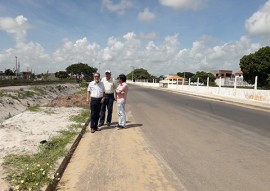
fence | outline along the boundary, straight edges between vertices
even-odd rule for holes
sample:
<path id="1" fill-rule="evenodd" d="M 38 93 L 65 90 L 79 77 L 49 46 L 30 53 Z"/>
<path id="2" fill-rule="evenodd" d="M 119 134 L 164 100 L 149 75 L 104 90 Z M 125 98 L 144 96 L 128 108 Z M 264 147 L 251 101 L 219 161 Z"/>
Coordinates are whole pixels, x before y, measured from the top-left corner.
<path id="1" fill-rule="evenodd" d="M 169 83 L 165 86 L 162 86 L 158 83 L 140 82 L 134 81 L 136 82 L 128 81 L 128 83 L 133 83 L 144 86 L 152 87 L 156 87 L 156 88 L 160 87 L 187 92 L 198 94 L 211 95 L 229 97 L 248 100 L 253 100 L 265 102 L 270 102 L 270 90 L 257 90 L 257 88 L 255 85 L 254 89 L 247 89 L 239 88 L 236 86 L 232 87 L 234 88 L 223 87 L 221 86 L 217 87 L 213 87 L 196 85 L 191 85 L 190 82 L 187 86 L 183 83 L 179 85 L 175 84 Z"/>

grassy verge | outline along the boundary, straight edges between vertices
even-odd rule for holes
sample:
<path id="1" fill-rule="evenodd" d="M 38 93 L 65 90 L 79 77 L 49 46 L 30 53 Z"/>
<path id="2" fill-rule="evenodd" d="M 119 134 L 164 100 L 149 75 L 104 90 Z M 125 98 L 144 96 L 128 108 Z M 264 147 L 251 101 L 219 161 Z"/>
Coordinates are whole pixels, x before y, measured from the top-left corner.
<path id="1" fill-rule="evenodd" d="M 81 124 L 85 122 L 89 115 L 89 110 L 86 110 L 76 116 L 71 116 L 70 119 L 76 123 L 68 127 L 68 130 L 59 131 L 58 135 L 49 139 L 46 144 L 40 145 L 38 153 L 33 155 L 9 155 L 4 158 L 3 166 L 7 174 L 6 179 L 14 190 L 39 190 L 43 187 L 47 185 L 54 180 L 58 178 L 53 176 L 57 163 L 58 159 L 65 156 L 69 154 L 66 146 L 73 141 L 75 136 L 79 133 L 82 127 Z"/>
<path id="2" fill-rule="evenodd" d="M 0 97 L 10 97 L 10 98 L 18 100 L 21 99 L 29 98 L 34 96 L 37 95 L 37 96 L 46 95 L 46 92 L 43 90 L 39 88 L 35 87 L 34 87 L 29 91 L 30 90 L 25 90 L 22 88 L 21 87 L 19 91 L 11 92 L 0 92 Z"/>

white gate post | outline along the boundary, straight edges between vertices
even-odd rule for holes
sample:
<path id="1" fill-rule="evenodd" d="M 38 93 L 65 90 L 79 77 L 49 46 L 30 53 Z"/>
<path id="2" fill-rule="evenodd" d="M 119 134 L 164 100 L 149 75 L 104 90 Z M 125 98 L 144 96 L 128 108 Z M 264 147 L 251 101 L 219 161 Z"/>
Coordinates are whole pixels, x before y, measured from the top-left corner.
<path id="1" fill-rule="evenodd" d="M 256 76 L 255 79 L 254 90 L 257 90 L 257 84 L 258 76 Z"/>
<path id="2" fill-rule="evenodd" d="M 237 76 L 235 76 L 234 83 L 234 88 L 233 95 L 236 96 L 236 92 L 237 82 Z"/>
<path id="3" fill-rule="evenodd" d="M 256 99 L 257 85 L 258 76 L 256 76 L 255 79 L 254 90 L 253 95 L 253 99 Z"/>
<path id="4" fill-rule="evenodd" d="M 221 88 L 221 76 L 219 79 L 219 89 L 218 94 L 220 94 Z"/>

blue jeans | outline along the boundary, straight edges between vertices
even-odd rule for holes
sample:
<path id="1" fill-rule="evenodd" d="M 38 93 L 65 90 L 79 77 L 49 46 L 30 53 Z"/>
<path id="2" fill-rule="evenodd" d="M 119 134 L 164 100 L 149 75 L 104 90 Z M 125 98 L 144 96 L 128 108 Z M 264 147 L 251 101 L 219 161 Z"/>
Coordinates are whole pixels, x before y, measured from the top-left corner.
<path id="1" fill-rule="evenodd" d="M 112 119 L 113 105 L 114 99 L 114 95 L 113 93 L 111 94 L 105 95 L 104 101 L 101 106 L 100 117 L 100 124 L 103 124 L 105 121 L 106 109 L 107 107 L 107 118 L 106 122 L 109 123 L 111 123 Z"/>
<path id="2" fill-rule="evenodd" d="M 125 103 L 117 103 L 118 113 L 119 118 L 118 123 L 119 125 L 125 127 L 126 125 L 126 118 L 125 107 Z"/>

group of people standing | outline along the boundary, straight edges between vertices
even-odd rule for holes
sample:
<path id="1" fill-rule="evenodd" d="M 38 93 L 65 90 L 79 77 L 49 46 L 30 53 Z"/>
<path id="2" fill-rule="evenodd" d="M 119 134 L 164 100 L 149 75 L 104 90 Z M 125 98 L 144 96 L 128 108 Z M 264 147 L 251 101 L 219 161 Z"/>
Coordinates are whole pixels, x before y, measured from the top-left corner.
<path id="1" fill-rule="evenodd" d="M 120 74 L 118 78 L 118 83 L 112 78 L 110 70 L 105 70 L 105 77 L 100 80 L 100 73 L 94 73 L 94 80 L 89 83 L 87 90 L 86 101 L 90 102 L 91 118 L 90 124 L 91 132 L 92 134 L 96 131 L 100 131 L 102 129 L 98 128 L 103 126 L 105 122 L 106 110 L 107 112 L 107 116 L 106 120 L 107 128 L 111 126 L 113 107 L 114 101 L 117 101 L 118 119 L 118 123 L 117 128 L 120 129 L 125 128 L 126 124 L 126 116 L 125 107 L 127 96 L 128 90 L 128 86 L 126 82 L 126 77 L 124 74 Z"/>

